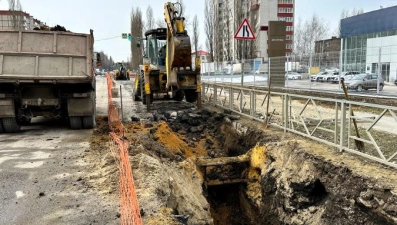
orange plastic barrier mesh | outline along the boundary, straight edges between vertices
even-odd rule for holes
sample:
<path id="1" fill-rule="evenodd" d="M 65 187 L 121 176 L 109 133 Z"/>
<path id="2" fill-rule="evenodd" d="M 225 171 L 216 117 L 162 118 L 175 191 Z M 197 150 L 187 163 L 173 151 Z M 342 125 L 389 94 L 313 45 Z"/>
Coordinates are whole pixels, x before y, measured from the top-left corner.
<path id="1" fill-rule="evenodd" d="M 108 90 L 108 120 L 109 126 L 111 130 L 110 135 L 111 136 L 110 145 L 111 149 L 119 163 L 119 168 L 120 174 L 119 181 L 120 203 L 120 223 L 123 225 L 142 225 L 142 221 L 138 202 L 133 178 L 132 171 L 129 161 L 129 155 L 128 153 L 129 143 L 123 136 L 123 127 L 119 117 L 118 112 L 112 100 L 112 93 L 113 83 L 111 78 L 109 74 L 107 74 Z"/>

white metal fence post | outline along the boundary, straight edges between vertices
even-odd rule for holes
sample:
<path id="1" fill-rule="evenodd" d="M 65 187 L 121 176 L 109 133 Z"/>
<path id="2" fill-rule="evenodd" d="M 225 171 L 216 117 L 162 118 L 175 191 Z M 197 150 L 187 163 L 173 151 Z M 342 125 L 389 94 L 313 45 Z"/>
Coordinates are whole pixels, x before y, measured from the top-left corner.
<path id="1" fill-rule="evenodd" d="M 312 73 L 311 75 L 312 67 L 312 53 L 310 53 L 309 56 L 309 72 L 308 70 L 309 78 L 309 89 L 311 89 L 311 77 Z"/>
<path id="2" fill-rule="evenodd" d="M 382 48 L 380 46 L 379 48 L 378 65 L 378 69 L 377 73 L 378 71 L 377 84 L 377 94 L 379 94 L 380 84 L 380 77 L 382 76 L 381 71 L 382 73 L 381 69 L 382 65 L 381 60 L 381 54 L 382 50 L 381 52 Z"/>
<path id="3" fill-rule="evenodd" d="M 340 131 L 340 151 L 342 152 L 345 144 L 346 128 L 346 102 L 344 99 L 341 103 L 341 114 Z M 336 121 L 335 121 L 336 123 L 338 122 Z M 350 124 L 349 125 L 350 127 Z"/>

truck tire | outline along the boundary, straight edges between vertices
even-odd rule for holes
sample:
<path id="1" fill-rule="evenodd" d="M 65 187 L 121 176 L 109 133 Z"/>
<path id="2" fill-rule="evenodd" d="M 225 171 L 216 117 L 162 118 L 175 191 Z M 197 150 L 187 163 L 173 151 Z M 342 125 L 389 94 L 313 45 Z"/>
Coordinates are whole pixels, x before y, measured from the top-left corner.
<path id="1" fill-rule="evenodd" d="M 81 117 L 75 116 L 73 116 L 69 118 L 70 124 L 71 129 L 78 130 L 78 129 L 82 129 L 82 121 Z"/>
<path id="2" fill-rule="evenodd" d="M 17 118 L 2 118 L 2 123 L 3 129 L 5 133 L 16 133 L 20 131 L 21 127 L 18 123 L 16 119 Z"/>
<path id="3" fill-rule="evenodd" d="M 182 90 L 178 90 L 173 98 L 174 100 L 178 101 L 182 101 L 185 96 L 185 92 Z"/>
<path id="4" fill-rule="evenodd" d="M 0 117 L 0 134 L 3 133 L 4 133 L 4 131 L 2 123 L 2 119 Z"/>
<path id="5" fill-rule="evenodd" d="M 192 103 L 196 102 L 197 100 L 197 92 L 194 90 L 185 90 L 185 97 L 187 102 Z"/>
<path id="6" fill-rule="evenodd" d="M 94 116 L 85 116 L 83 117 L 82 118 L 82 124 L 84 129 L 90 129 L 94 128 L 95 124 L 95 120 Z"/>

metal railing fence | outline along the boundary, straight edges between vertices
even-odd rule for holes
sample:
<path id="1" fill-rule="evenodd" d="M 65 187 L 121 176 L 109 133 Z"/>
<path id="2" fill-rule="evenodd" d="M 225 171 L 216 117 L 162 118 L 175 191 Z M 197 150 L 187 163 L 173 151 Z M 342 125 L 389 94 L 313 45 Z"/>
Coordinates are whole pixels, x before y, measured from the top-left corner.
<path id="1" fill-rule="evenodd" d="M 204 83 L 202 90 L 203 101 L 234 112 L 258 121 L 263 122 L 268 119 L 270 125 L 282 129 L 286 132 L 292 132 L 336 148 L 341 151 L 347 151 L 392 167 L 397 168 L 397 107 L 372 104 L 351 101 L 274 92 L 270 92 L 270 96 L 267 91 L 223 84 Z M 355 141 L 364 142 L 365 149 L 358 150 L 355 145 Z M 358 134 L 356 134 L 352 124 L 353 117 L 359 124 Z M 352 116 L 351 110 L 354 110 L 355 116 Z"/>

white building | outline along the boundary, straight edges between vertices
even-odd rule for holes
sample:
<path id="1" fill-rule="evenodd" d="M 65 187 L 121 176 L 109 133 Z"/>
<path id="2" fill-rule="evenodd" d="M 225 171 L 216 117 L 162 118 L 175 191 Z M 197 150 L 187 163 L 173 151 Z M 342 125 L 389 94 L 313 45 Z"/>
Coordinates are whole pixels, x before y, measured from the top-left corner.
<path id="1" fill-rule="evenodd" d="M 372 38 L 367 39 L 366 58 L 366 73 L 379 73 L 378 63 L 382 66 L 380 67 L 382 75 L 386 81 L 393 81 L 397 79 L 397 35 L 392 36 Z"/>
<path id="2" fill-rule="evenodd" d="M 397 6 L 384 8 L 350 17 L 341 20 L 341 34 L 342 42 L 341 46 L 342 54 L 342 67 L 343 71 L 359 71 L 363 73 L 379 73 L 379 69 L 384 80 L 388 82 L 394 82 L 397 78 Z"/>

